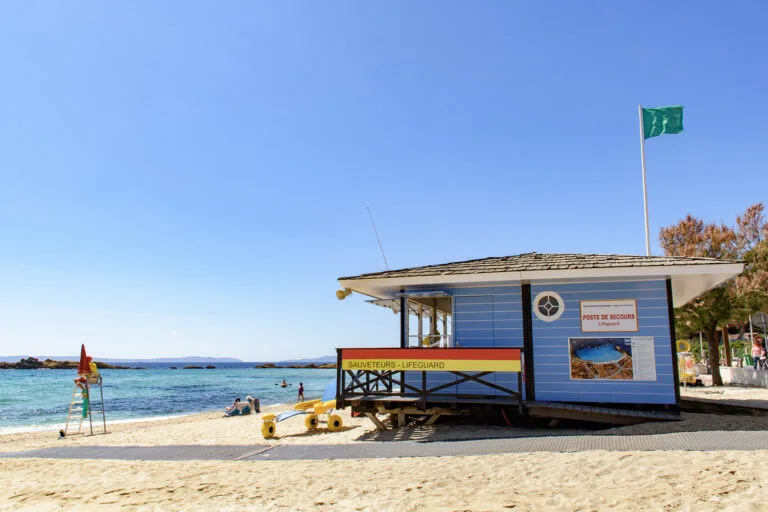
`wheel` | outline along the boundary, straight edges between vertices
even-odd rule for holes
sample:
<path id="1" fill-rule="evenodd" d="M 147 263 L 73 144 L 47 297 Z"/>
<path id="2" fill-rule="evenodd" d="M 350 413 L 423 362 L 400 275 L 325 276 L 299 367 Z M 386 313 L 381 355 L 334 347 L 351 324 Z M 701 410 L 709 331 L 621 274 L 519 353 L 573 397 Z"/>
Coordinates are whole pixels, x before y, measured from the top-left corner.
<path id="1" fill-rule="evenodd" d="M 342 426 L 342 420 L 340 416 L 333 414 L 328 419 L 328 429 L 333 432 L 340 430 Z"/>
<path id="2" fill-rule="evenodd" d="M 261 429 L 262 434 L 265 439 L 271 438 L 275 436 L 276 430 L 276 426 L 274 422 L 269 420 L 263 422 Z"/>
<path id="3" fill-rule="evenodd" d="M 315 429 L 318 425 L 318 420 L 317 415 L 313 414 L 308 414 L 310 415 L 307 415 L 304 421 L 305 426 L 307 430 L 311 430 Z"/>

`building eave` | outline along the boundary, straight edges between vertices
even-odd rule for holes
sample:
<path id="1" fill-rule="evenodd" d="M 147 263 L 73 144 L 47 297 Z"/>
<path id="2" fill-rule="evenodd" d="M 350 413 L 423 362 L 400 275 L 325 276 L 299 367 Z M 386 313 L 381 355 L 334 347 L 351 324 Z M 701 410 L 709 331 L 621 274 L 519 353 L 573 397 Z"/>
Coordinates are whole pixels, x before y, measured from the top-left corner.
<path id="1" fill-rule="evenodd" d="M 742 263 L 727 263 L 658 266 L 592 268 L 536 271 L 492 272 L 385 278 L 339 278 L 339 284 L 344 288 L 349 288 L 356 292 L 380 299 L 393 298 L 401 289 L 418 286 L 465 285 L 477 284 L 486 285 L 493 283 L 524 283 L 537 284 L 582 281 L 602 281 L 658 279 L 671 278 L 673 286 L 674 307 L 679 307 L 717 286 L 741 273 L 744 267 Z"/>

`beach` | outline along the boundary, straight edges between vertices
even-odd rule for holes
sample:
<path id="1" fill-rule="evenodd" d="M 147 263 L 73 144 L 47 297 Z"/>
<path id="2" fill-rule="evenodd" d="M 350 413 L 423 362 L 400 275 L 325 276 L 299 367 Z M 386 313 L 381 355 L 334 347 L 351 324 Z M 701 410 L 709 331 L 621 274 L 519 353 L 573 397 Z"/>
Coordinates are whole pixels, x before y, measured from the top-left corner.
<path id="1" fill-rule="evenodd" d="M 766 510 L 765 500 L 767 485 L 765 452 L 652 452 L 646 453 L 590 452 L 559 454 L 549 453 L 469 457 L 336 461 L 214 462 L 158 462 L 102 461 L 75 465 L 72 461 L 52 461 L 39 459 L 3 461 L 1 506 L 17 509 L 51 510 L 61 507 L 81 510 L 110 507 L 132 510 L 160 509 L 164 510 L 239 509 L 266 510 L 528 510 L 708 510 L 753 511 Z"/>
<path id="2" fill-rule="evenodd" d="M 583 451 L 571 453 L 534 452 L 475 456 L 418 457 L 342 460 L 206 461 L 86 460 L 26 458 L 0 459 L 0 507 L 9 509 L 52 510 L 59 508 L 120 508 L 128 510 L 252 509 L 257 510 L 739 510 L 768 510 L 768 451 L 745 445 L 744 451 Z M 58 439 L 54 430 L 0 435 L 0 453 L 65 446 L 274 445 L 382 444 L 405 440 L 430 441 L 572 434 L 652 436 L 671 432 L 728 431 L 735 437 L 744 432 L 768 429 L 767 416 L 734 416 L 684 413 L 682 422 L 644 424 L 590 431 L 561 428 L 532 428 L 457 424 L 452 422 L 428 427 L 415 425 L 378 433 L 367 419 L 350 417 L 349 410 L 341 411 L 344 423 L 343 431 L 332 433 L 323 428 L 307 433 L 301 416 L 278 424 L 277 437 L 266 441 L 260 436 L 261 415 L 225 418 L 219 413 L 207 413 L 150 422 L 124 423 L 111 426 L 109 434 Z M 286 409 L 278 406 L 264 409 L 262 414 Z"/>

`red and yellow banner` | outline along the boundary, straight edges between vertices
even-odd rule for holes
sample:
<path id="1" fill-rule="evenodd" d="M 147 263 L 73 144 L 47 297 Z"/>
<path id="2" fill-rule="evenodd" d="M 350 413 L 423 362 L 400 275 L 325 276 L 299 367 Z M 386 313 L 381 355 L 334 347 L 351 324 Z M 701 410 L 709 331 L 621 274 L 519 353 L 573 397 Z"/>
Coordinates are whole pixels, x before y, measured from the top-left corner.
<path id="1" fill-rule="evenodd" d="M 516 348 L 371 348 L 342 349 L 342 370 L 394 371 L 468 371 L 479 372 L 488 371 L 521 372 L 521 349 Z"/>

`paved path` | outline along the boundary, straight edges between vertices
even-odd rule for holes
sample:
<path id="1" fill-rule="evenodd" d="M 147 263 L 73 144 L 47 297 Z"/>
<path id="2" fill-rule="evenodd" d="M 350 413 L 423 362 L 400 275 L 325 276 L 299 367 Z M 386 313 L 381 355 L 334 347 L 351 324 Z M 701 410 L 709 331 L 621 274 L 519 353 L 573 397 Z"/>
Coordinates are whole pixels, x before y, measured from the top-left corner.
<path id="1" fill-rule="evenodd" d="M 216 446 L 179 445 L 151 447 L 131 446 L 89 446 L 49 448 L 0 454 L 0 458 L 28 458 L 142 460 L 182 461 L 187 460 L 310 460 L 478 455 L 531 452 L 574 452 L 598 450 L 619 451 L 641 451 L 672 450 L 699 451 L 752 450 L 756 447 L 768 447 L 768 431 L 705 431 L 629 436 L 588 435 L 567 435 L 432 442 L 408 441 L 386 442 L 369 442 L 341 445 L 281 445 L 277 442 L 269 445 L 238 445 Z"/>

